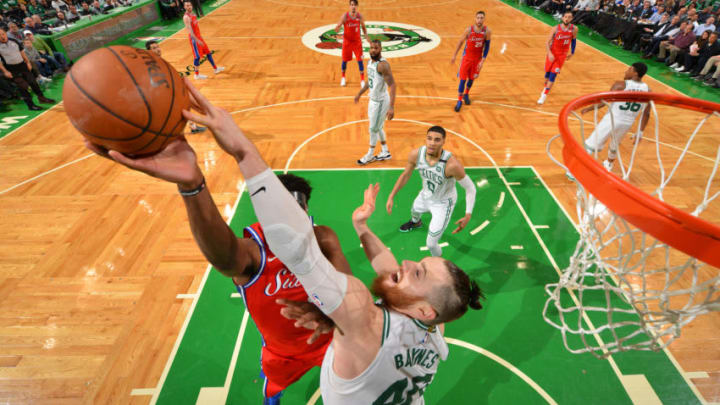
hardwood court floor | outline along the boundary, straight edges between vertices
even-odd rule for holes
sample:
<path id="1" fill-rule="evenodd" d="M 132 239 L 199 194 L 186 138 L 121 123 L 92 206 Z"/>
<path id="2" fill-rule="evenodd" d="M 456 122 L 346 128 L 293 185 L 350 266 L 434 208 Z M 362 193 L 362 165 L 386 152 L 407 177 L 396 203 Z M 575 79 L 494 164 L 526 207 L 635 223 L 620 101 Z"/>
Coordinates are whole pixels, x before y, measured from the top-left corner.
<path id="1" fill-rule="evenodd" d="M 150 395 L 130 396 L 132 389 L 156 388 L 207 266 L 192 239 L 182 203 L 173 185 L 162 183 L 89 154 L 59 105 L 0 141 L 0 403 L 149 403 Z M 422 144 L 426 123 L 442 125 L 480 145 L 487 155 L 457 136 L 450 136 L 446 146 L 468 166 L 503 165 L 531 165 L 537 170 L 567 211 L 574 215 L 575 185 L 546 157 L 546 143 L 557 131 L 557 114 L 562 105 L 581 94 L 605 90 L 621 78 L 626 66 L 582 43 L 564 69 L 545 106 L 535 104 L 543 82 L 544 44 L 551 28 L 497 1 L 419 0 L 411 3 L 389 0 L 363 0 L 360 10 L 367 20 L 412 24 L 436 32 L 442 40 L 431 52 L 390 60 L 398 86 L 395 120 L 385 125 L 394 158 L 376 167 L 402 167 L 409 150 Z M 302 45 L 301 36 L 313 28 L 336 23 L 347 7 L 342 0 L 253 1 L 233 0 L 199 21 L 204 36 L 226 70 L 211 78 L 197 84 L 209 99 L 230 111 L 273 168 L 351 168 L 367 147 L 366 101 L 351 102 L 360 85 L 355 63 L 348 65 L 348 87 L 340 88 L 339 58 L 316 52 Z M 707 402 L 720 402 L 719 315 L 704 315 L 686 327 L 670 351 Z M 449 63 L 460 34 L 471 23 L 476 9 L 484 9 L 493 34 L 491 54 L 472 92 L 474 103 L 456 114 L 452 109 L 457 90 L 456 66 Z M 241 178 L 231 159 L 216 146 L 209 134 L 189 136 L 217 205 L 226 217 L 231 214 Z M 669 110 L 660 114 L 666 143 L 681 145 L 692 127 L 685 113 Z M 192 61 L 185 33 L 178 33 L 162 43 L 164 57 L 181 71 Z M 717 122 L 709 122 L 693 152 L 714 158 L 718 144 L 710 138 L 720 127 Z M 686 188 L 682 180 L 696 180 L 692 170 L 680 179 L 677 192 L 688 200 L 697 200 L 703 191 L 701 183 Z M 646 186 L 654 175 L 638 170 L 636 181 Z M 653 91 L 673 92 L 661 83 L 647 79 Z M 294 150 L 315 134 L 311 146 L 291 157 Z M 711 208 L 708 218 L 719 218 L 717 208 Z"/>

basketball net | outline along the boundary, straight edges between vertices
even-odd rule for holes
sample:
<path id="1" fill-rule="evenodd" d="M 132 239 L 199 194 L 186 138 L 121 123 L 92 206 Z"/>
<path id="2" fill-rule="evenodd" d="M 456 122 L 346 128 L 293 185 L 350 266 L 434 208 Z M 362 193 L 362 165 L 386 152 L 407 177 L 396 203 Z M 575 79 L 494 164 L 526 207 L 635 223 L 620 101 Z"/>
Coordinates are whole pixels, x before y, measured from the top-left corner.
<path id="1" fill-rule="evenodd" d="M 641 92 L 609 92 L 584 96 L 570 102 L 561 112 L 559 122 L 561 133 L 549 141 L 547 151 L 552 160 L 566 170 L 577 185 L 577 208 L 579 240 L 558 282 L 546 285 L 547 299 L 543 312 L 544 321 L 561 331 L 566 349 L 573 353 L 591 353 L 602 359 L 616 352 L 630 350 L 661 350 L 681 335 L 682 328 L 699 315 L 720 310 L 720 231 L 717 225 L 720 211 L 718 165 L 720 153 L 717 130 L 720 126 L 720 104 L 682 97 Z M 584 144 L 591 130 L 579 113 L 583 107 L 594 106 L 594 125 L 598 127 L 598 111 L 603 105 L 610 112 L 612 102 L 635 104 L 640 108 L 634 131 L 630 131 L 624 143 L 622 135 L 610 136 L 604 150 L 585 151 Z M 675 137 L 672 145 L 662 138 L 657 109 L 659 105 L 688 115 L 694 130 Z M 691 173 L 698 187 L 705 186 L 702 197 L 688 204 L 683 193 L 687 179 L 683 174 Z M 701 142 L 703 150 L 708 150 L 708 140 L 717 152 L 714 157 L 699 159 L 692 149 L 693 144 Z M 551 155 L 551 144 L 562 135 L 564 165 Z M 639 123 L 646 108 L 650 109 L 650 120 L 644 142 L 640 142 Z M 609 147 L 617 152 L 614 171 L 610 172 L 601 166 Z M 610 126 L 614 130 L 618 127 L 617 118 L 610 114 Z M 689 213 L 674 207 L 675 201 L 682 201 Z M 688 162 L 699 161 L 699 166 Z M 672 146 L 674 151 L 663 150 Z"/>

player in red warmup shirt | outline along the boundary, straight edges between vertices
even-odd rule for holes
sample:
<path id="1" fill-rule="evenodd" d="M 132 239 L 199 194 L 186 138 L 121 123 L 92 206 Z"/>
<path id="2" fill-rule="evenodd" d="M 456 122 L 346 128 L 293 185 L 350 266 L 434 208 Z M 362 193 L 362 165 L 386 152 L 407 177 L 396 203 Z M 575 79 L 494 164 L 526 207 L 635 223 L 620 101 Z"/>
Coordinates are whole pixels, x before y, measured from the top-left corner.
<path id="1" fill-rule="evenodd" d="M 199 74 L 199 67 L 201 58 L 205 55 L 212 66 L 216 75 L 226 68 L 216 66 L 210 50 L 200 32 L 199 26 L 196 15 L 193 12 L 193 6 L 191 0 L 185 0 L 183 5 L 186 12 L 183 18 L 183 21 L 188 32 L 189 40 L 193 53 L 194 59 L 193 63 L 195 68 L 194 79 L 206 79 L 207 76 Z"/>
<path id="2" fill-rule="evenodd" d="M 470 105 L 469 92 L 475 78 L 477 78 L 487 56 L 489 51 L 491 36 L 491 30 L 484 25 L 485 11 L 477 11 L 475 18 L 475 24 L 467 28 L 459 41 L 451 62 L 454 63 L 458 52 L 463 43 L 466 43 L 460 68 L 458 74 L 460 81 L 458 95 L 458 100 L 454 110 L 458 113 L 461 108 L 464 99 L 466 105 Z"/>
<path id="3" fill-rule="evenodd" d="M 561 23 L 554 28 L 547 43 L 547 53 L 545 65 L 545 82 L 543 91 L 537 103 L 541 105 L 545 102 L 547 95 L 552 87 L 556 78 L 560 71 L 565 61 L 571 58 L 575 51 L 578 28 L 571 23 L 573 16 L 572 11 L 567 11 L 563 14 Z M 570 54 L 567 53 L 570 49 Z"/>
<path id="4" fill-rule="evenodd" d="M 361 80 L 360 87 L 364 87 L 364 74 L 362 41 L 360 31 L 362 29 L 363 34 L 367 39 L 367 30 L 363 16 L 357 10 L 358 4 L 358 0 L 349 0 L 350 11 L 345 13 L 341 18 L 339 23 L 335 27 L 335 32 L 339 32 L 340 27 L 343 26 L 342 64 L 341 66 L 342 72 L 341 86 L 346 86 L 346 79 L 345 75 L 346 71 L 347 63 L 353 59 L 353 53 L 358 62 Z"/>

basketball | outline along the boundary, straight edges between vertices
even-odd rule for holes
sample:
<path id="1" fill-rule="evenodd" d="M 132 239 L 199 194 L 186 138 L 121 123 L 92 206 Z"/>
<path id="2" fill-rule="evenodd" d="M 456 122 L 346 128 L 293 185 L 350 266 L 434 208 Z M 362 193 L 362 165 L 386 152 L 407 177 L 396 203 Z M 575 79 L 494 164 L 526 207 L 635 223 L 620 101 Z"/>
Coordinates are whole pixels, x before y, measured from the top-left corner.
<path id="1" fill-rule="evenodd" d="M 189 93 L 180 74 L 164 60 L 151 52 L 127 46 L 113 46 L 95 50 L 81 58 L 70 70 L 63 86 L 63 100 L 66 113 L 71 122 L 80 133 L 91 142 L 127 154 L 137 155 L 157 153 L 174 137 L 182 134 L 186 123 L 181 111 L 190 107 Z"/>

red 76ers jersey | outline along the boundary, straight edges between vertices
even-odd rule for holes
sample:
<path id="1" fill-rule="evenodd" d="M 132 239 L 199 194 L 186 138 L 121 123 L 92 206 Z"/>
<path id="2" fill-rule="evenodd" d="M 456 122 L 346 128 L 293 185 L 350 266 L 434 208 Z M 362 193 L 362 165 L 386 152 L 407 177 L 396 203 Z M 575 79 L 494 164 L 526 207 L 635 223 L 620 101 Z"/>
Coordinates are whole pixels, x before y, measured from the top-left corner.
<path id="1" fill-rule="evenodd" d="M 556 55 L 567 54 L 570 48 L 571 42 L 573 38 L 574 32 L 574 25 L 570 24 L 567 30 L 563 28 L 563 24 L 558 24 L 556 33 L 555 33 L 551 47 L 551 52 Z"/>
<path id="2" fill-rule="evenodd" d="M 263 338 L 264 345 L 274 353 L 287 356 L 306 353 L 322 348 L 331 341 L 332 333 L 324 334 L 312 345 L 308 345 L 306 341 L 311 335 L 313 331 L 303 328 L 294 327 L 294 321 L 284 317 L 279 313 L 282 306 L 274 302 L 280 298 L 298 301 L 307 301 L 308 297 L 302 286 L 296 278 L 270 250 L 266 243 L 263 231 L 258 222 L 244 229 L 244 237 L 249 238 L 257 243 L 261 254 L 260 266 L 256 274 L 244 286 L 236 286 L 238 291 L 242 295 L 247 308 Z"/>

